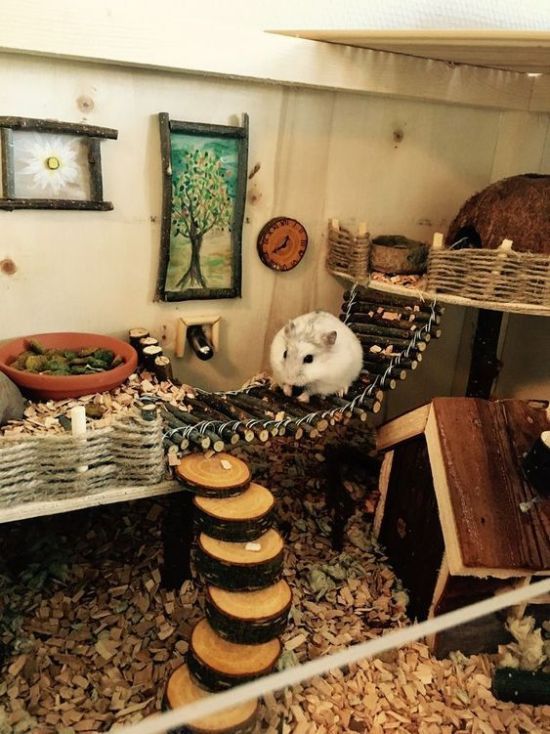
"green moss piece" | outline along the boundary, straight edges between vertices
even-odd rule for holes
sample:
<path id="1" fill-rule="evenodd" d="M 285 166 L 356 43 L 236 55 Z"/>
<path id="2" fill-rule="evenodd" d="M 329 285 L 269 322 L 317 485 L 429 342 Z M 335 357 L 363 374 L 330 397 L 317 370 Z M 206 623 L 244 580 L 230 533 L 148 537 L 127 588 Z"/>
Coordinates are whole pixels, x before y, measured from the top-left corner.
<path id="1" fill-rule="evenodd" d="M 41 355 L 45 354 L 46 349 L 40 342 L 36 340 L 30 339 L 27 343 L 30 350 L 36 354 Z"/>
<path id="2" fill-rule="evenodd" d="M 94 355 L 93 355 L 96 360 L 100 360 L 108 365 L 112 363 L 115 357 L 115 353 L 111 350 L 102 348 L 95 350 Z"/>
<path id="3" fill-rule="evenodd" d="M 26 370 L 33 373 L 37 373 L 41 371 L 46 368 L 46 364 L 47 358 L 43 355 L 38 354 L 34 354 L 26 358 L 25 365 Z"/>

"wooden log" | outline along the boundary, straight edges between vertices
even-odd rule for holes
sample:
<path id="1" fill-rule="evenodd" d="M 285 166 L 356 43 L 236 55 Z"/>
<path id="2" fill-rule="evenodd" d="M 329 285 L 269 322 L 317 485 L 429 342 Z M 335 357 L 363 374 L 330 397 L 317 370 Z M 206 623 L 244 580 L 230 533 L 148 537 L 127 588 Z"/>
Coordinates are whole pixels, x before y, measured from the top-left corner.
<path id="1" fill-rule="evenodd" d="M 276 501 L 270 491 L 258 484 L 252 482 L 248 488 L 240 495 L 221 499 L 197 496 L 193 498 L 196 511 L 195 517 L 197 525 L 200 531 L 213 538 L 235 542 L 245 542 L 255 540 L 269 530 L 273 522 L 273 509 Z"/>
<path id="2" fill-rule="evenodd" d="M 251 734 L 255 727 L 258 713 L 258 701 L 254 700 L 249 702 L 225 709 L 221 712 L 204 717 L 176 730 L 171 730 L 170 734 Z M 202 699 L 211 693 L 205 689 L 200 687 L 191 675 L 188 666 L 184 664 L 177 668 L 169 678 L 166 690 L 164 708 L 171 710 L 191 704 Z"/>
<path id="3" fill-rule="evenodd" d="M 260 546 L 260 550 L 247 550 L 247 544 L 243 543 L 227 542 L 212 538 L 203 533 L 199 535 L 196 561 L 197 569 L 210 584 L 231 590 L 252 590 L 264 588 L 276 582 L 282 572 L 283 554 L 283 540 L 277 531 L 270 529 L 255 542 L 254 547 Z"/>
<path id="4" fill-rule="evenodd" d="M 173 371 L 172 366 L 170 358 L 164 355 L 160 355 L 155 358 L 153 366 L 153 370 L 156 376 L 159 381 L 167 381 L 174 382 Z"/>
<path id="5" fill-rule="evenodd" d="M 262 398 L 257 397 L 248 393 L 240 393 L 231 397 L 233 400 L 245 407 L 248 407 L 253 414 L 265 420 L 274 420 L 278 421 L 282 420 L 285 416 L 284 410 L 278 409 L 273 405 L 269 401 L 266 397 Z"/>
<path id="6" fill-rule="evenodd" d="M 492 688 L 493 695 L 499 700 L 536 705 L 550 705 L 550 673 L 544 673 L 540 671 L 528 671 L 505 667 L 495 669 Z"/>
<path id="7" fill-rule="evenodd" d="M 409 298 L 401 295 L 396 295 L 371 289 L 366 289 L 358 288 L 355 295 L 354 303 L 366 303 L 371 306 L 381 304 L 387 307 L 410 307 L 416 310 L 430 313 L 432 308 L 432 304 L 427 302 L 417 300 L 413 295 Z M 351 290 L 344 292 L 343 297 L 343 301 L 349 301 L 351 296 Z M 436 303 L 434 307 L 437 313 L 444 313 L 444 307 Z"/>
<path id="8" fill-rule="evenodd" d="M 427 345 L 425 341 L 417 341 L 414 347 L 410 346 L 411 342 L 410 340 L 401 338 L 377 336 L 359 333 L 357 335 L 359 340 L 363 346 L 379 346 L 382 350 L 391 346 L 397 348 L 393 351 L 404 351 L 408 348 L 412 351 L 425 351 Z"/>
<path id="9" fill-rule="evenodd" d="M 400 340 L 405 340 L 410 341 L 413 337 L 414 332 L 409 329 L 405 330 L 400 328 L 376 324 L 358 323 L 350 323 L 349 325 L 357 336 L 366 335 L 378 336 L 391 339 L 396 338 Z M 431 340 L 430 332 L 422 333 L 421 339 L 427 342 Z"/>
<path id="10" fill-rule="evenodd" d="M 211 431 L 207 431 L 203 432 L 198 430 L 191 429 L 191 426 L 201 422 L 188 419 L 178 419 L 169 412 L 164 411 L 163 416 L 164 421 L 172 428 L 181 429 L 182 435 L 185 431 L 185 436 L 196 445 L 205 451 L 212 447 L 217 452 L 222 452 L 224 448 L 223 440 L 215 433 Z M 165 409 L 168 404 L 164 404 Z"/>
<path id="11" fill-rule="evenodd" d="M 277 638 L 264 643 L 249 645 L 236 644 L 223 639 L 212 629 L 207 620 L 203 618 L 193 629 L 189 645 L 188 664 L 190 672 L 199 684 L 213 691 L 222 691 L 270 673 L 274 668 L 281 652 L 281 643 Z"/>
<path id="12" fill-rule="evenodd" d="M 395 390 L 397 386 L 397 381 L 393 378 L 382 378 L 379 383 L 379 387 L 384 391 L 391 390 Z M 372 384 L 372 377 L 371 373 L 365 372 L 361 372 L 359 379 L 362 381 L 364 380 L 366 385 Z"/>
<path id="13" fill-rule="evenodd" d="M 391 367 L 387 364 L 382 364 L 368 360 L 364 360 L 363 366 L 369 373 L 377 375 L 389 375 L 389 377 L 399 380 L 405 380 L 407 377 L 407 370 L 403 367 Z"/>
<path id="14" fill-rule="evenodd" d="M 365 353 L 365 359 L 370 362 L 388 366 L 389 362 L 395 359 L 396 355 L 392 353 L 389 354 L 384 352 L 373 352 L 369 351 Z M 413 358 L 402 355 L 398 365 L 407 369 L 414 370 L 418 367 L 418 363 L 422 358 L 418 360 L 418 354 Z"/>
<path id="15" fill-rule="evenodd" d="M 245 462 L 226 453 L 221 453 L 210 458 L 200 454 L 194 454 L 184 457 L 176 468 L 176 478 L 197 494 L 209 497 L 228 497 L 240 494 L 250 485 L 251 473 Z"/>
<path id="16" fill-rule="evenodd" d="M 158 345 L 150 345 L 142 348 L 142 358 L 145 368 L 154 373 L 155 371 L 155 360 L 163 355 L 162 347 Z"/>
<path id="17" fill-rule="evenodd" d="M 349 308 L 349 315 L 347 307 L 342 310 L 340 318 L 344 321 L 347 319 L 351 320 L 360 321 L 364 319 L 379 319 L 383 321 L 388 321 L 397 320 L 405 323 L 411 323 L 419 328 L 424 325 L 431 319 L 433 324 L 439 325 L 441 322 L 441 315 L 437 313 L 432 314 L 431 310 L 427 312 L 418 310 L 414 310 L 413 306 L 392 306 L 388 304 L 371 304 L 370 309 L 368 304 L 359 302 L 352 304 Z"/>
<path id="18" fill-rule="evenodd" d="M 197 399 L 186 396 L 185 403 L 191 407 L 193 411 L 187 411 L 187 414 L 192 416 L 197 419 L 197 422 L 208 421 L 214 421 L 223 424 L 231 423 L 224 426 L 217 425 L 216 430 L 223 439 L 234 445 L 239 442 L 240 438 L 239 431 L 231 424 L 232 419 L 225 414 L 221 414 L 202 403 Z M 245 429 L 242 433 L 244 438 L 249 442 L 254 439 L 254 433 Z"/>
<path id="19" fill-rule="evenodd" d="M 139 353 L 140 340 L 149 336 L 150 335 L 148 330 L 142 327 L 134 327 L 129 330 L 129 342 Z"/>
<path id="20" fill-rule="evenodd" d="M 239 427 L 245 430 L 241 433 L 248 442 L 250 430 L 260 441 L 265 442 L 269 439 L 269 434 L 267 430 L 261 427 L 248 426 L 245 424 L 257 419 L 247 411 L 233 403 L 229 399 L 219 396 L 215 396 L 210 393 L 201 393 L 201 401 L 212 407 L 216 411 L 226 414 L 229 418 L 240 422 L 246 425 Z"/>
<path id="21" fill-rule="evenodd" d="M 256 591 L 240 592 L 228 591 L 209 585 L 206 591 L 205 608 L 206 616 L 212 628 L 223 638 L 238 644 L 255 644 L 267 642 L 281 635 L 287 626 L 292 600 L 292 593 L 286 581 L 282 580 L 264 589 Z"/>
<path id="22" fill-rule="evenodd" d="M 272 404 L 274 409 L 285 413 L 286 417 L 302 418 L 314 412 L 308 403 L 301 402 L 286 396 L 280 391 L 276 392 L 268 388 L 256 388 L 255 392 L 259 395 L 266 398 Z M 328 420 L 319 417 L 310 424 L 318 431 L 323 432 L 328 428 Z"/>

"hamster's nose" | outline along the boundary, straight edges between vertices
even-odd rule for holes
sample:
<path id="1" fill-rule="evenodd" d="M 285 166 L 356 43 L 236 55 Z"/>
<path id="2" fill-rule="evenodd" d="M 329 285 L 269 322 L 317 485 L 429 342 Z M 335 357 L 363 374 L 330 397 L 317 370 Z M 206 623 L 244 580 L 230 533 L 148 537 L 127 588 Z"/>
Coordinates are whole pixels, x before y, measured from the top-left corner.
<path id="1" fill-rule="evenodd" d="M 304 390 L 304 386 L 299 386 L 293 385 L 292 388 L 292 397 L 299 397 Z"/>

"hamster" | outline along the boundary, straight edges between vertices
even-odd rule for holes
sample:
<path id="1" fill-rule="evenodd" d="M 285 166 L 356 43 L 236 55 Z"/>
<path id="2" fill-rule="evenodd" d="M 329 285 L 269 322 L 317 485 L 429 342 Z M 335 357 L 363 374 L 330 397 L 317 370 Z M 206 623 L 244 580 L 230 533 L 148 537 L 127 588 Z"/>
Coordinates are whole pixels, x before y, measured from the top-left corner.
<path id="1" fill-rule="evenodd" d="M 322 311 L 315 311 L 297 317 L 286 324 L 275 336 L 271 345 L 270 358 L 273 377 L 276 383 L 280 385 L 287 396 L 299 394 L 298 399 L 306 403 L 312 395 L 344 394 L 361 371 L 363 362 L 363 351 L 360 341 L 351 329 L 330 313 Z"/>

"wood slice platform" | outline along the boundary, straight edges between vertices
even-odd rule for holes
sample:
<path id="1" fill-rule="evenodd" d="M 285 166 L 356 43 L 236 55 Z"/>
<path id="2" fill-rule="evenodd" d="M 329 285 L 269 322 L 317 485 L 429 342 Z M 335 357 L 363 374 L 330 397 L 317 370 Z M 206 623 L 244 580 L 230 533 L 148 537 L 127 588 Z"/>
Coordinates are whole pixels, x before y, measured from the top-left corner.
<path id="1" fill-rule="evenodd" d="M 269 490 L 253 481 L 246 490 L 237 496 L 220 499 L 216 498 L 197 496 L 193 500 L 196 512 L 196 521 L 199 529 L 211 537 L 218 539 L 236 542 L 244 542 L 254 540 L 269 530 L 272 524 L 275 499 Z"/>
<path id="2" fill-rule="evenodd" d="M 197 567 L 199 571 L 207 581 L 216 586 L 231 590 L 250 590 L 261 589 L 274 583 L 279 577 L 282 570 L 283 556 L 283 540 L 276 530 L 270 529 L 255 541 L 261 548 L 257 551 L 246 549 L 246 543 L 241 543 L 222 541 L 201 533 L 199 537 L 196 558 Z"/>
<path id="3" fill-rule="evenodd" d="M 208 457 L 201 453 L 194 453 L 182 458 L 175 471 L 178 480 L 200 495 L 211 497 L 228 497 L 237 495 L 247 488 L 251 480 L 251 473 L 245 462 L 227 453 L 221 452 L 212 457 Z"/>
<path id="4" fill-rule="evenodd" d="M 292 602 L 291 590 L 286 581 L 282 580 L 264 589 L 250 592 L 229 591 L 212 586 L 207 587 L 205 609 L 207 618 L 211 626 L 221 637 L 235 643 L 252 644 L 266 642 L 282 634 L 286 626 Z"/>
<path id="5" fill-rule="evenodd" d="M 214 631 L 206 619 L 202 619 L 193 629 L 190 640 L 188 660 L 189 669 L 196 680 L 210 690 L 219 691 L 244 683 L 271 672 L 274 668 L 281 652 L 281 643 L 277 638 L 264 643 L 250 645 L 236 644 L 222 638 Z"/>
<path id="6" fill-rule="evenodd" d="M 255 726 L 258 710 L 258 701 L 251 701 L 195 721 L 192 725 L 188 725 L 178 730 L 178 734 L 186 732 L 190 734 L 250 734 Z M 166 708 L 173 709 L 190 704 L 208 696 L 210 692 L 200 687 L 192 677 L 187 665 L 182 665 L 173 673 L 168 682 L 166 693 Z M 173 730 L 172 734 L 177 734 Z"/>

